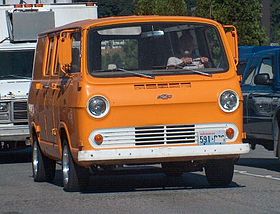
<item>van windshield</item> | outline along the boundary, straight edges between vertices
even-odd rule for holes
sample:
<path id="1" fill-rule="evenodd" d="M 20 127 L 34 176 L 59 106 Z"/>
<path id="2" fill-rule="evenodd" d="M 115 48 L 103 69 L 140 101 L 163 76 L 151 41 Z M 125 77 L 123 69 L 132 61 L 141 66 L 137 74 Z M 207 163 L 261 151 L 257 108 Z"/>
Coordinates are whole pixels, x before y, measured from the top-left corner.
<path id="1" fill-rule="evenodd" d="M 96 29 L 91 29 L 89 33 L 88 52 L 88 67 L 91 74 L 98 77 L 119 77 L 128 76 L 151 77 L 162 75 L 167 75 L 195 73 L 206 73 L 224 72 L 228 70 L 228 63 L 218 30 L 213 26 L 205 24 L 193 23 L 146 23 L 134 25 L 119 25 L 108 28 Z"/>
<path id="2" fill-rule="evenodd" d="M 31 78 L 32 74 L 33 58 L 34 54 L 34 50 L 24 50 L 20 51 L 16 50 L 18 51 L 0 51 L 0 79 L 18 79 Z"/>

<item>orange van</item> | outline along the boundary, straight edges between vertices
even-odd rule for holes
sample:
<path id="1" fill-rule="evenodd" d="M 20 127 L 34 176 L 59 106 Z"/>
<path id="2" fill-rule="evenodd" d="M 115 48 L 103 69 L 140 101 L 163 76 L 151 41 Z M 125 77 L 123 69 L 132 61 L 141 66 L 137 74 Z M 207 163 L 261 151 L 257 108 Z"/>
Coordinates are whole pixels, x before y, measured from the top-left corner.
<path id="1" fill-rule="evenodd" d="M 240 155 L 249 152 L 249 145 L 241 142 L 245 136 L 242 124 L 243 101 L 236 69 L 236 65 L 238 61 L 237 34 L 234 26 L 224 26 L 212 20 L 192 17 L 152 16 L 133 16 L 81 21 L 39 34 L 33 72 L 33 78 L 29 96 L 29 120 L 33 151 L 33 172 L 35 181 L 51 181 L 55 176 L 56 161 L 62 161 L 63 186 L 65 191 L 76 191 L 86 186 L 89 176 L 89 172 L 133 164 L 161 164 L 163 172 L 171 176 L 178 176 L 187 171 L 198 171 L 204 168 L 209 184 L 216 186 L 231 184 L 234 168 L 234 162 Z"/>

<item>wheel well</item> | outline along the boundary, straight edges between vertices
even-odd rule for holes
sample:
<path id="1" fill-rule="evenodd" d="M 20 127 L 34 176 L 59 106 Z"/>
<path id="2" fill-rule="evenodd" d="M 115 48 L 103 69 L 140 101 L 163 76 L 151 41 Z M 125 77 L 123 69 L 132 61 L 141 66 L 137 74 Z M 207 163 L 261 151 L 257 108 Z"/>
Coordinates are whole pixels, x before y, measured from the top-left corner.
<path id="1" fill-rule="evenodd" d="M 63 148 L 63 143 L 65 138 L 68 142 L 68 139 L 66 131 L 64 128 L 61 128 L 60 131 L 60 136 L 61 144 L 61 148 Z"/>
<path id="2" fill-rule="evenodd" d="M 33 144 L 33 138 L 36 137 L 37 138 L 38 137 L 36 131 L 35 127 L 32 127 L 31 135 L 31 139 L 30 139 Z"/>

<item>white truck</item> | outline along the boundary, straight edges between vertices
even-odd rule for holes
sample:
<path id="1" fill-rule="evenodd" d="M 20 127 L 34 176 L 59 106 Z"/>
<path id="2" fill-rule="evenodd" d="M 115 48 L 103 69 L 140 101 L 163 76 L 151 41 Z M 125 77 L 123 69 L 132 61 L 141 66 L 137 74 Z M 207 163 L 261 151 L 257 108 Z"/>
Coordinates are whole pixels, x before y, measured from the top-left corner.
<path id="1" fill-rule="evenodd" d="M 29 144 L 29 132 L 27 110 L 27 99 L 32 73 L 33 59 L 38 33 L 49 30 L 51 28 L 58 27 L 68 23 L 85 19 L 97 19 L 97 6 L 94 2 L 88 3 L 72 3 L 73 0 L 0 0 L 0 152 L 15 150 L 26 148 Z"/>

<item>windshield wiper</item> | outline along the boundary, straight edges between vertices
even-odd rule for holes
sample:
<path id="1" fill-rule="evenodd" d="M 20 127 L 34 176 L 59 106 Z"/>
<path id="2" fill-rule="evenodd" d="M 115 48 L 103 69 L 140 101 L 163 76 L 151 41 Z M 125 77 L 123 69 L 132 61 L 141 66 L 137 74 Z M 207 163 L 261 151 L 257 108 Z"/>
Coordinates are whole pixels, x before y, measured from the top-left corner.
<path id="1" fill-rule="evenodd" d="M 31 79 L 31 77 L 22 76 L 9 74 L 7 75 L 1 75 L 0 78 L 3 79 L 11 77 L 17 79 L 15 78 L 22 79 Z"/>
<path id="2" fill-rule="evenodd" d="M 212 77 L 212 74 L 211 74 L 197 70 L 193 69 L 186 68 L 182 66 L 178 65 L 176 65 L 175 68 L 176 70 L 176 68 L 181 69 L 185 71 L 188 71 L 198 74 L 210 77 Z M 172 69 L 171 67 L 170 71 Z M 166 70 L 168 70 L 167 68 Z"/>
<path id="3" fill-rule="evenodd" d="M 187 69 L 183 67 L 180 69 L 183 69 L 185 71 L 189 71 L 199 74 L 210 77 L 212 77 L 212 74 L 211 74 L 197 70 L 191 69 Z"/>
<path id="4" fill-rule="evenodd" d="M 140 73 L 132 71 L 131 71 L 124 69 L 120 68 L 116 68 L 112 71 L 116 70 L 114 71 L 120 71 L 132 74 L 139 76 L 148 78 L 153 79 L 155 79 L 155 77 L 151 75 Z"/>

